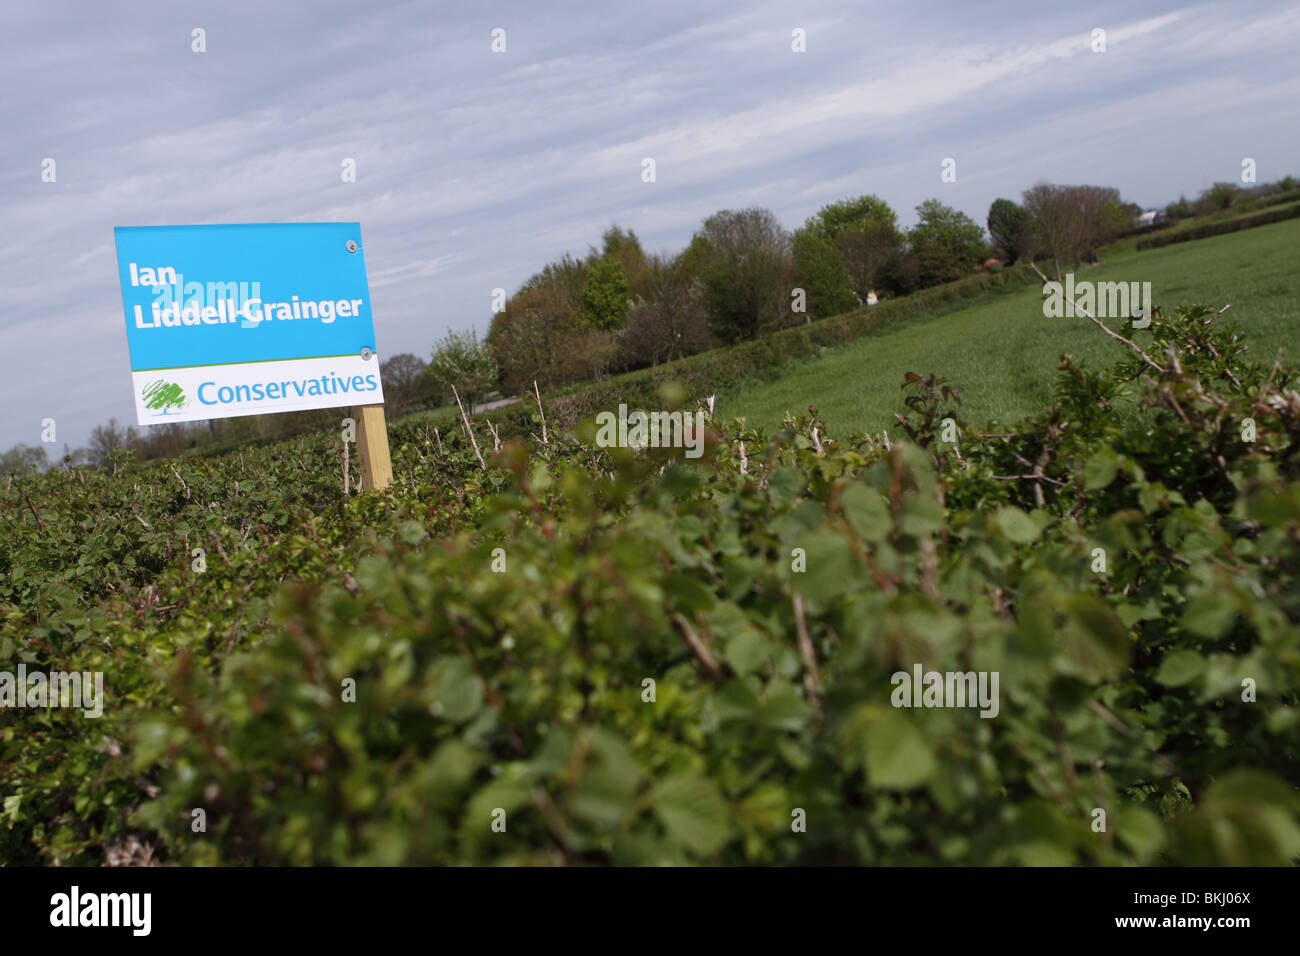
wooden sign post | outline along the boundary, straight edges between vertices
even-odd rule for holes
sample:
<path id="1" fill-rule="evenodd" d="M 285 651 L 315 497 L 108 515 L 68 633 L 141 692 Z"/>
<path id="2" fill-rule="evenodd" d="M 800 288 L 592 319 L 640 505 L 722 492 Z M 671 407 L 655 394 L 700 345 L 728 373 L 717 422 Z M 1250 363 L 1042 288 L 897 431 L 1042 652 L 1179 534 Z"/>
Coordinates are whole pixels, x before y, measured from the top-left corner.
<path id="1" fill-rule="evenodd" d="M 356 425 L 356 447 L 362 475 L 362 490 L 382 490 L 390 485 L 392 478 L 392 467 L 383 404 L 351 407 L 350 414 Z"/>

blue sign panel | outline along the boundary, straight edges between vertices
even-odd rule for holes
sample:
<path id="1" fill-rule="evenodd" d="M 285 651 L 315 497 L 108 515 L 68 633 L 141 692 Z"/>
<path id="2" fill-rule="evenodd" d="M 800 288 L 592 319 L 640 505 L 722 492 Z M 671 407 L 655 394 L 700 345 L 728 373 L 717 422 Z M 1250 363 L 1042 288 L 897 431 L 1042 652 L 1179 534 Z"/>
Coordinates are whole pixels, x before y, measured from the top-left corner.
<path id="1" fill-rule="evenodd" d="M 115 237 L 127 335 L 139 420 L 149 423 L 382 402 L 375 338 L 359 223 L 276 223 L 115 228 Z"/>
<path id="2" fill-rule="evenodd" d="M 359 223 L 279 223 L 114 228 L 132 370 L 359 354 L 363 348 L 376 351 Z"/>

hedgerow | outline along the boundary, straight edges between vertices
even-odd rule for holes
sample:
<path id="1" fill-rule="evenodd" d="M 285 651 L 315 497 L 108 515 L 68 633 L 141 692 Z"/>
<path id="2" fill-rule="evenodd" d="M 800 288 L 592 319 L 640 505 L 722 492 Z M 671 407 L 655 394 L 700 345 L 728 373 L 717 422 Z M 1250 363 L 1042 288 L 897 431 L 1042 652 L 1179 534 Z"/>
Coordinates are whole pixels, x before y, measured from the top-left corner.
<path id="1" fill-rule="evenodd" d="M 1300 397 L 1290 368 L 1248 361 L 1235 328 L 1200 308 L 1154 318 L 1148 356 L 1089 371 L 1063 356 L 1053 407 L 1015 426 L 965 424 L 957 395 L 932 376 L 909 375 L 893 435 L 839 435 L 811 409 L 772 436 L 713 421 L 704 458 L 690 462 L 671 449 L 596 448 L 589 422 L 505 443 L 481 469 L 462 435 L 431 435 L 416 422 L 391 428 L 395 481 L 390 490 L 343 496 L 339 436 L 330 434 L 226 457 L 41 475 L 5 486 L 0 544 L 0 666 L 104 672 L 108 702 L 99 720 L 65 709 L 0 711 L 0 856 L 8 863 L 98 864 L 125 844 L 179 864 L 713 863 L 718 864 L 1290 864 L 1300 855 L 1299 730 Z M 896 708 L 892 676 L 924 669 L 1000 674 L 997 716 L 966 708 Z M 543 433 L 519 408 L 521 433 Z"/>
<path id="2" fill-rule="evenodd" d="M 570 426 L 603 409 L 616 408 L 619 402 L 649 406 L 660 401 L 660 392 L 667 385 L 683 388 L 690 394 L 704 395 L 723 392 L 748 380 L 776 375 L 788 360 L 809 355 L 818 349 L 838 346 L 956 302 L 961 302 L 986 293 L 1013 292 L 1037 283 L 1037 277 L 1028 265 L 1020 264 L 996 273 L 982 273 L 850 312 L 773 332 L 754 340 L 719 348 L 646 369 L 559 390 L 548 396 L 548 415 L 559 424 Z M 509 433 L 527 435 L 532 424 L 527 402 L 491 413 L 491 418 L 504 426 Z"/>
<path id="3" fill-rule="evenodd" d="M 1300 205 L 1292 205 L 1218 222 L 1213 222 L 1187 229 L 1154 236 L 1148 239 L 1139 240 L 1136 246 L 1137 251 L 1156 248 L 1178 243 L 1220 235 L 1271 224 L 1300 216 Z"/>

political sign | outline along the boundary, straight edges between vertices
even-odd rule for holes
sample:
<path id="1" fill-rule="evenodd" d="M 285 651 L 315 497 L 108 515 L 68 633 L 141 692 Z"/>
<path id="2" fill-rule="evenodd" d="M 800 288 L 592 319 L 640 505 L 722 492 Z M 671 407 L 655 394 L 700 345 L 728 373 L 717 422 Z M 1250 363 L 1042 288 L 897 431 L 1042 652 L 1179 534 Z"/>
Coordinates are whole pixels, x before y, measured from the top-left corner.
<path id="1" fill-rule="evenodd" d="M 138 424 L 142 425 L 343 406 L 382 405 L 383 399 L 359 223 L 271 223 L 249 224 L 117 227 L 114 231 Z"/>

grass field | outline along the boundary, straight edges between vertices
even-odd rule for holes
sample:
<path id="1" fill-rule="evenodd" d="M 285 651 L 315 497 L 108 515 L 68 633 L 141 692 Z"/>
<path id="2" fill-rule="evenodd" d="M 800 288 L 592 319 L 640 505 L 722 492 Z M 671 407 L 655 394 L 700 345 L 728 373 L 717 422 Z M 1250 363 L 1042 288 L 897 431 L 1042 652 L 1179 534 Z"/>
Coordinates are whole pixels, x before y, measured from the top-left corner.
<path id="1" fill-rule="evenodd" d="M 720 396 L 717 410 L 722 417 L 744 417 L 749 424 L 768 431 L 779 426 L 786 412 L 801 413 L 811 404 L 835 432 L 877 431 L 894 425 L 893 413 L 902 410 L 900 386 L 905 372 L 937 373 L 948 379 L 963 397 L 962 416 L 974 425 L 1015 420 L 1047 403 L 1061 352 L 1094 368 L 1113 361 L 1124 347 L 1105 336 L 1086 319 L 1044 318 L 1039 290 L 1034 289 L 917 320 L 906 328 L 886 331 L 789 365 L 786 373 L 772 381 L 751 383 Z M 1118 257 L 1077 276 L 1092 281 L 1150 281 L 1155 304 L 1167 311 L 1180 304 L 1233 305 L 1228 314 L 1239 324 L 1254 355 L 1271 361 L 1280 346 L 1292 357 L 1300 351 L 1300 220 L 1292 220 L 1245 231 Z M 1130 333 L 1140 345 L 1149 339 L 1149 332 Z"/>

